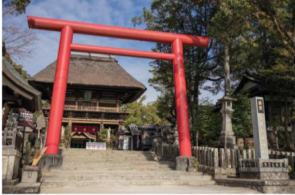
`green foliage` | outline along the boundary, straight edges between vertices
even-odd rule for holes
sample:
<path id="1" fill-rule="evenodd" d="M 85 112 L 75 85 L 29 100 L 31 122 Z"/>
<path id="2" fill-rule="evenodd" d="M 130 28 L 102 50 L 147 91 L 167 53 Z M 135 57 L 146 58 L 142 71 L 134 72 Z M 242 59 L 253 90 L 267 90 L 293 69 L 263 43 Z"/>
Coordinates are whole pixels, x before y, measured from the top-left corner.
<path id="1" fill-rule="evenodd" d="M 31 144 L 29 141 L 26 143 L 25 152 L 25 156 L 24 161 L 25 165 L 30 165 L 31 163 Z"/>
<path id="2" fill-rule="evenodd" d="M 2 6 L 7 9 L 8 7 L 11 10 L 10 13 L 11 14 L 17 15 L 22 14 L 24 13 L 26 8 L 31 2 L 31 0 L 4 0 L 2 1 L 3 5 Z"/>
<path id="3" fill-rule="evenodd" d="M 197 167 L 198 169 L 199 163 L 198 159 L 195 159 L 195 165 L 194 163 L 196 169 Z"/>
<path id="4" fill-rule="evenodd" d="M 176 116 L 175 111 L 176 113 L 175 107 L 175 103 L 174 92 L 167 90 L 165 91 L 163 91 L 160 96 L 159 95 L 157 101 L 156 105 L 157 109 L 157 114 L 160 118 L 161 119 L 163 124 L 166 123 L 166 124 L 171 123 L 169 124 L 175 125 L 176 123 Z M 167 122 L 164 121 L 168 120 L 167 121 Z"/>
<path id="5" fill-rule="evenodd" d="M 293 173 L 292 172 L 292 166 L 290 164 L 289 159 L 287 159 L 288 163 L 288 166 L 289 174 Z"/>
<path id="6" fill-rule="evenodd" d="M 42 113 L 42 110 L 38 110 L 34 112 L 33 115 L 34 122 L 36 123 L 36 122 L 38 118 Z"/>
<path id="7" fill-rule="evenodd" d="M 238 94 L 236 97 L 237 99 L 237 101 L 233 102 L 233 107 L 234 111 L 232 115 L 233 130 L 237 138 L 246 138 L 252 136 L 252 126 L 251 109 L 251 105 L 250 100 L 249 100 L 247 95 Z"/>
<path id="8" fill-rule="evenodd" d="M 39 138 L 37 138 L 35 142 L 34 147 L 36 149 L 40 149 L 41 145 L 41 139 Z"/>
<path id="9" fill-rule="evenodd" d="M 143 102 L 146 98 L 146 96 L 142 96 L 138 101 L 128 104 L 122 105 L 121 110 L 130 114 L 129 115 L 126 119 L 125 122 L 125 126 L 127 127 L 131 124 L 167 124 L 166 120 L 161 118 L 160 119 L 158 108 L 158 102 L 153 102 L 146 105 L 143 104 Z"/>
<path id="10" fill-rule="evenodd" d="M 42 100 L 42 107 L 50 107 L 51 105 L 48 100 Z"/>
<path id="11" fill-rule="evenodd" d="M 23 79 L 27 81 L 30 77 L 30 75 L 26 72 L 28 71 L 23 70 L 23 65 L 18 64 L 20 65 L 14 64 L 13 65 L 14 69 L 18 72 Z"/>
<path id="12" fill-rule="evenodd" d="M 107 138 L 107 134 L 108 130 L 106 129 L 102 129 L 97 133 L 98 139 L 98 141 L 102 142 L 106 142 L 106 144 L 108 148 L 112 148 L 115 147 L 116 143 L 116 136 L 113 134 L 111 134 L 110 140 L 108 143 Z"/>
<path id="13" fill-rule="evenodd" d="M 107 137 L 107 130 L 105 129 L 99 129 L 101 130 L 97 132 L 98 140 L 101 141 L 106 141 Z"/>
<path id="14" fill-rule="evenodd" d="M 142 23 L 146 23 L 147 29 L 152 30 L 176 33 L 181 33 L 190 35 L 209 36 L 208 28 L 210 27 L 210 20 L 216 9 L 209 1 L 198 1 L 192 0 L 182 1 L 160 0 L 154 0 L 151 5 L 150 9 L 146 8 L 143 8 L 143 15 L 133 18 L 134 25 L 138 25 Z M 203 88 L 216 93 L 221 89 L 220 86 L 223 69 L 220 63 L 222 59 L 220 54 L 221 50 L 214 40 L 213 40 L 207 49 L 195 47 L 184 47 L 185 69 L 189 115 L 192 128 L 197 131 L 198 127 L 197 122 L 198 109 L 200 90 Z M 159 107 L 161 110 L 161 116 L 166 118 L 170 123 L 175 124 L 176 118 L 174 100 L 174 90 L 173 67 L 171 61 L 155 60 L 150 64 L 152 68 L 153 78 L 148 81 L 157 91 L 161 92 L 159 100 Z M 172 52 L 171 46 L 167 44 L 157 44 L 153 51 L 160 52 Z M 207 86 L 204 85 L 206 81 L 213 81 L 213 87 Z M 166 101 L 168 105 L 164 105 Z"/>
<path id="15" fill-rule="evenodd" d="M 64 135 L 62 140 L 63 144 L 62 145 L 66 148 L 68 148 L 70 146 L 71 134 L 71 130 L 69 126 L 66 126 L 64 130 Z"/>
<path id="16" fill-rule="evenodd" d="M 185 1 L 153 0 L 150 9 L 143 7 L 143 15 L 133 18 L 134 25 L 146 24 L 147 29 L 160 31 L 203 36 L 208 36 L 212 38 L 211 42 L 207 50 L 194 47 L 184 47 L 185 71 L 190 122 L 192 134 L 199 131 L 200 142 L 210 145 L 216 144 L 210 140 L 216 140 L 222 124 L 220 113 L 211 114 L 209 106 L 199 102 L 199 97 L 202 88 L 217 94 L 223 88 L 220 84 L 223 76 L 224 46 L 229 46 L 231 77 L 231 81 L 239 81 L 247 69 L 258 73 L 263 77 L 262 88 L 274 91 L 281 97 L 294 97 L 295 75 L 294 63 L 295 53 L 295 41 L 294 37 L 295 29 L 295 7 L 294 0 L 227 0 L 213 1 L 191 0 Z M 153 78 L 148 81 L 155 89 L 161 92 L 158 102 L 158 107 L 161 115 L 174 125 L 175 121 L 174 87 L 172 62 L 156 60 L 151 63 Z M 238 102 L 234 103 L 233 124 L 233 129 L 238 137 L 246 137 L 251 135 L 251 128 L 250 107 L 246 97 L 238 97 Z M 171 46 L 162 44 L 158 44 L 152 51 L 161 52 L 171 52 Z M 206 86 L 206 81 L 213 81 L 212 87 Z M 274 116 L 272 123 L 276 122 Z"/>
<path id="17" fill-rule="evenodd" d="M 218 146 L 219 138 L 220 133 L 222 129 L 222 117 L 220 113 L 221 112 L 213 112 L 213 104 L 206 99 L 200 102 L 199 107 L 199 112 L 197 120 L 198 129 L 199 133 L 199 145 L 205 146 L 216 147 Z"/>
<path id="18" fill-rule="evenodd" d="M 24 70 L 23 69 L 23 65 L 19 64 L 17 64 L 13 61 L 9 55 L 9 54 L 4 51 L 4 56 L 6 60 L 10 63 L 11 63 L 14 68 L 25 81 L 27 81 L 31 76 Z"/>

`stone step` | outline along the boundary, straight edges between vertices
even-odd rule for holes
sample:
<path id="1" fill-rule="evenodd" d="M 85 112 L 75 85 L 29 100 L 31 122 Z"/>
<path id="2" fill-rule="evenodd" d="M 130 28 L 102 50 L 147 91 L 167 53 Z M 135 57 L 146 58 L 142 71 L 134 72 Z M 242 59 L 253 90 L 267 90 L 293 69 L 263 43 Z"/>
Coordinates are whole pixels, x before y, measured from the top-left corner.
<path id="1" fill-rule="evenodd" d="M 145 161 L 143 162 L 150 161 L 154 161 L 154 159 L 148 159 L 132 158 L 127 159 L 125 158 L 113 158 L 109 159 L 101 158 L 85 158 L 87 159 L 79 158 L 75 158 L 77 159 L 73 158 L 69 159 L 70 158 L 65 158 L 64 157 L 63 162 L 111 162 L 115 163 L 124 162 L 140 162 Z"/>
<path id="2" fill-rule="evenodd" d="M 62 152 L 62 154 L 103 154 L 110 155 L 114 154 L 129 155 L 148 155 L 153 154 L 149 151 L 137 151 L 115 150 L 95 150 L 77 149 L 64 149 Z"/>
<path id="3" fill-rule="evenodd" d="M 88 187 L 95 186 L 95 187 L 108 185 L 109 186 L 114 185 L 112 184 L 121 185 L 137 185 L 141 186 L 162 185 L 184 185 L 197 186 L 201 186 L 214 185 L 216 181 L 210 180 L 211 181 L 193 180 L 184 180 L 186 181 L 180 180 L 109 180 L 89 181 L 80 181 L 78 182 L 68 181 L 59 180 L 52 182 L 43 182 L 41 186 L 42 189 L 51 188 L 61 188 L 66 187 L 64 188 L 70 187 L 74 188 L 73 187 L 77 188 L 82 187 Z"/>
<path id="4" fill-rule="evenodd" d="M 59 181 L 98 181 L 117 180 L 115 181 L 122 180 L 138 180 L 142 181 L 147 180 L 158 180 L 171 181 L 176 180 L 203 181 L 210 181 L 211 177 L 206 175 L 202 176 L 198 175 L 187 175 L 165 174 L 141 174 L 143 175 L 137 174 L 130 174 L 122 173 L 124 174 L 116 173 L 112 174 L 108 173 L 102 174 L 100 173 L 94 174 L 74 173 L 67 174 L 63 173 L 64 174 L 60 174 L 46 175 L 42 177 L 42 180 L 46 182 Z"/>
<path id="5" fill-rule="evenodd" d="M 149 161 L 143 161 L 125 162 L 105 162 L 93 161 L 87 162 L 89 161 L 82 162 L 76 161 L 73 161 L 69 162 L 63 162 L 63 167 L 73 166 L 78 165 L 82 167 L 94 166 L 101 167 L 112 167 L 110 166 L 117 167 L 126 167 L 131 166 L 129 167 L 142 166 L 168 166 L 173 167 L 174 165 L 174 163 L 165 162 L 161 162 Z"/>
<path id="6" fill-rule="evenodd" d="M 82 159 L 86 160 L 89 159 L 106 160 L 124 160 L 154 160 L 154 157 L 148 157 L 142 156 L 140 157 L 136 156 L 132 157 L 120 156 L 121 157 L 111 156 L 91 155 L 84 155 L 86 156 L 79 155 L 75 156 L 77 157 L 70 155 L 63 155 L 63 159 L 68 160 L 79 159 L 83 160 Z"/>
<path id="7" fill-rule="evenodd" d="M 104 171 L 118 171 L 122 170 L 129 171 L 154 171 L 165 170 L 170 171 L 174 169 L 170 167 L 162 165 L 161 166 L 157 165 L 147 166 L 148 165 L 142 166 L 136 166 L 132 167 L 132 166 L 121 167 L 119 166 L 115 167 L 111 166 L 107 167 L 101 167 L 93 166 L 89 167 L 86 166 L 82 167 L 78 165 L 76 166 L 72 166 L 62 167 L 61 170 L 66 171 Z"/>
<path id="8" fill-rule="evenodd" d="M 161 170 L 151 171 L 129 171 L 121 170 L 117 171 L 109 170 L 111 171 L 105 170 L 101 171 L 83 171 L 77 170 L 73 171 L 65 170 L 55 170 L 57 171 L 43 172 L 42 174 L 43 178 L 51 177 L 56 176 L 68 177 L 75 176 L 127 176 L 125 175 L 132 176 L 167 176 L 185 178 L 190 178 L 192 179 L 196 177 L 201 178 L 210 178 L 211 180 L 211 176 L 205 175 L 199 172 L 192 173 L 188 173 L 186 172 L 166 170 L 166 171 Z"/>

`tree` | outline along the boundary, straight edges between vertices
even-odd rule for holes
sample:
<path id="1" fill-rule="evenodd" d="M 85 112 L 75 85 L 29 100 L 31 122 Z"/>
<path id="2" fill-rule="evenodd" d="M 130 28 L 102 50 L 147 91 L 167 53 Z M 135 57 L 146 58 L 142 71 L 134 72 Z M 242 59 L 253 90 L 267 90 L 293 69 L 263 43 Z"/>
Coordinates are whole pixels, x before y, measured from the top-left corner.
<path id="1" fill-rule="evenodd" d="M 237 98 L 237 101 L 233 102 L 234 111 L 232 116 L 233 130 L 237 138 L 245 138 L 249 137 L 253 135 L 252 127 L 251 108 L 251 104 L 247 94 L 238 94 L 238 95 L 234 97 Z"/>
<path id="2" fill-rule="evenodd" d="M 280 42 L 284 45 L 286 57 L 292 56 L 293 60 L 293 63 L 295 63 L 295 40 L 294 36 L 295 30 L 295 4 L 293 0 L 249 0 L 250 5 L 251 4 L 254 15 L 260 25 L 266 28 L 270 31 L 275 31 L 278 38 L 280 38 Z"/>
<path id="3" fill-rule="evenodd" d="M 222 117 L 220 113 L 218 112 L 213 112 L 213 105 L 208 99 L 204 99 L 200 101 L 198 118 L 197 118 L 199 126 L 198 127 L 199 132 L 198 133 L 199 138 L 198 141 L 198 145 L 213 147 L 218 147 L 219 145 L 219 138 L 222 127 Z M 195 140 L 197 139 L 193 139 L 193 141 Z"/>
<path id="4" fill-rule="evenodd" d="M 23 69 L 23 65 L 19 64 L 17 64 L 11 59 L 9 54 L 7 52 L 6 47 L 4 41 L 3 43 L 3 55 L 8 62 L 11 63 L 15 70 L 19 73 L 22 78 L 26 81 L 30 78 L 30 75 L 24 70 Z"/>
<path id="5" fill-rule="evenodd" d="M 146 105 L 143 104 L 143 102 L 146 98 L 146 96 L 142 96 L 138 101 L 128 104 L 126 104 L 122 105 L 121 110 L 125 112 L 129 113 L 129 115 L 126 119 L 125 122 L 125 126 L 127 127 L 131 124 L 142 124 L 140 125 L 148 124 L 152 125 L 159 124 L 168 124 L 168 122 L 164 119 L 159 117 L 158 113 L 159 113 L 157 105 L 157 101 L 155 102 L 149 103 Z"/>
<path id="6" fill-rule="evenodd" d="M 10 22 L 10 19 L 16 15 L 22 14 L 25 12 L 25 8 L 28 6 L 31 1 L 32 0 L 2 0 L 3 4 L 2 8 L 3 8 L 2 16 L 3 18 L 2 41 L 4 41 L 6 45 L 6 49 L 7 51 L 10 55 L 14 59 L 23 57 L 30 54 L 32 52 L 32 48 L 30 47 L 36 39 L 36 35 L 34 32 L 27 28 L 23 29 L 21 28 L 16 24 L 12 22 Z"/>
<path id="7" fill-rule="evenodd" d="M 215 11 L 215 8 L 210 1 L 202 1 L 190 0 L 184 1 L 158 0 L 154 0 L 151 5 L 151 9 L 143 8 L 143 14 L 140 16 L 132 18 L 135 25 L 140 24 L 144 22 L 149 30 L 152 30 L 202 36 L 209 36 L 208 26 L 210 26 L 210 21 Z M 185 71 L 187 90 L 187 95 L 189 111 L 189 117 L 191 130 L 195 132 L 198 130 L 198 110 L 200 90 L 205 89 L 217 93 L 220 88 L 221 79 L 223 78 L 222 74 L 223 70 L 219 62 L 222 60 L 220 47 L 216 43 L 213 39 L 207 49 L 192 47 L 184 47 Z M 174 98 L 173 67 L 171 62 L 160 60 L 156 60 L 151 63 L 153 78 L 148 81 L 156 90 L 161 92 L 161 102 L 170 102 L 167 106 L 160 104 L 166 109 L 162 110 L 164 117 L 165 115 L 170 122 L 176 121 L 175 107 L 170 103 Z M 171 52 L 171 46 L 166 44 L 157 44 L 153 51 L 160 52 Z M 204 85 L 206 81 L 212 81 L 215 87 L 211 87 Z"/>
<path id="8" fill-rule="evenodd" d="M 230 52 L 231 56 L 230 62 L 233 70 L 232 79 L 239 80 L 244 71 L 242 70 L 251 70 L 260 75 L 262 83 L 261 85 L 264 90 L 271 92 L 271 97 L 276 96 L 280 96 L 286 102 L 281 105 L 285 111 L 284 115 L 285 119 L 283 126 L 285 126 L 285 136 L 284 140 L 289 146 L 289 134 L 287 130 L 290 119 L 287 102 L 287 97 L 294 97 L 295 75 L 294 41 L 295 17 L 295 8 L 294 1 L 286 0 L 264 0 L 260 1 L 256 0 L 220 0 L 218 9 L 212 21 L 212 34 L 225 45 L 229 43 L 231 46 Z M 280 120 L 273 116 L 276 109 L 274 103 L 271 103 L 271 109 L 270 114 L 271 126 L 276 128 Z"/>

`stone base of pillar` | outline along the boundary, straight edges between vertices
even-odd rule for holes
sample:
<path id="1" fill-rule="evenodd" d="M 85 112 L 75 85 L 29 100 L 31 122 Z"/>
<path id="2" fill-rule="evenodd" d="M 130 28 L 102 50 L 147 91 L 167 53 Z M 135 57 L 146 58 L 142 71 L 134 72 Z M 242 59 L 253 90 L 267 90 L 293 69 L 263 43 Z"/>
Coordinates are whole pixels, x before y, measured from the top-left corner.
<path id="1" fill-rule="evenodd" d="M 220 147 L 223 148 L 224 148 L 225 143 L 227 145 L 225 146 L 229 149 L 238 149 L 238 146 L 236 144 L 236 137 L 232 135 L 221 135 L 219 141 L 220 139 Z"/>
<path id="2" fill-rule="evenodd" d="M 18 184 L 20 181 L 18 177 L 17 179 L 9 180 L 2 180 L 2 185 L 5 186 L 9 186 Z"/>
<path id="3" fill-rule="evenodd" d="M 52 169 L 61 169 L 63 163 L 63 159 L 62 155 L 45 154 L 41 159 L 38 164 L 41 168 L 42 171 L 48 171 Z"/>
<path id="4" fill-rule="evenodd" d="M 289 180 L 288 159 L 243 159 L 238 163 L 240 163 L 239 167 L 240 177 L 241 178 L 251 179 L 270 180 Z"/>
<path id="5" fill-rule="evenodd" d="M 176 158 L 176 170 L 180 171 L 184 171 L 193 172 L 195 171 L 195 162 L 196 158 L 195 157 L 183 156 L 179 156 L 177 157 Z"/>
<path id="6" fill-rule="evenodd" d="M 19 179 L 19 164 L 20 166 L 21 156 L 22 156 L 20 151 L 16 149 L 14 149 L 14 146 L 2 146 L 2 180 L 6 180 L 7 183 L 13 183 Z"/>

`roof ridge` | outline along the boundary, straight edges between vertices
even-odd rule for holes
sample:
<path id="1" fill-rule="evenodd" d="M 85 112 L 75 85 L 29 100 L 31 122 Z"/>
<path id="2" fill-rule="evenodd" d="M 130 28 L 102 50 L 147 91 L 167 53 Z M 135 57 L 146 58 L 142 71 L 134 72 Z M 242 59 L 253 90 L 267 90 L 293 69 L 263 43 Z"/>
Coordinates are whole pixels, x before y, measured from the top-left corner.
<path id="1" fill-rule="evenodd" d="M 118 62 L 114 57 L 110 56 L 106 57 L 108 56 L 92 56 L 91 54 L 89 55 L 75 54 L 71 54 L 70 58 L 75 59 L 73 58 L 80 59 L 93 60 L 102 61 L 117 62 Z"/>

